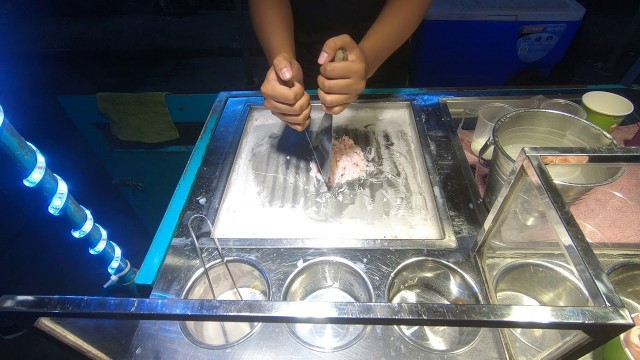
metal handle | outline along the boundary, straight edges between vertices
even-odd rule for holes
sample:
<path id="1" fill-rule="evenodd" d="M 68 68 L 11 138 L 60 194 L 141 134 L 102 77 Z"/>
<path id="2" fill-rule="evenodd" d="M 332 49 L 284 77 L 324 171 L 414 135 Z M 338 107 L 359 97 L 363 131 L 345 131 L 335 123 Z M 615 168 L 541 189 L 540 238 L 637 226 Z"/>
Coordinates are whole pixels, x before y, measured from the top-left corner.
<path id="1" fill-rule="evenodd" d="M 347 61 L 348 61 L 348 54 L 345 50 L 341 49 L 338 49 L 334 57 L 334 62 Z"/>
<path id="2" fill-rule="evenodd" d="M 495 145 L 495 142 L 492 135 L 490 135 L 478 152 L 478 163 L 483 166 L 485 167 L 489 167 L 490 161 L 491 160 L 485 160 L 484 161 L 483 156 L 491 147 Z"/>

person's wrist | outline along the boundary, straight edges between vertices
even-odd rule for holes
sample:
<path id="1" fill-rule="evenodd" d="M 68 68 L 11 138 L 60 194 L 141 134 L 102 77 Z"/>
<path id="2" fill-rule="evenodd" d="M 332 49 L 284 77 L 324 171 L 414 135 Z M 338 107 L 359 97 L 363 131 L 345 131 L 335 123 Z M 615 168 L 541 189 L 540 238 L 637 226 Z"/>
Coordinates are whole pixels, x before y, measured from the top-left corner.
<path id="1" fill-rule="evenodd" d="M 372 77 L 375 71 L 372 71 L 370 64 L 369 58 L 367 54 L 366 48 L 361 42 L 358 46 L 362 55 L 363 61 L 365 68 L 365 76 L 367 80 L 371 77 Z"/>
<path id="2" fill-rule="evenodd" d="M 368 62 L 366 58 L 367 57 L 364 57 L 365 75 L 365 81 L 369 79 L 369 78 L 373 76 L 373 73 L 370 73 L 370 67 Z"/>
<path id="3" fill-rule="evenodd" d="M 293 62 L 294 61 L 296 61 L 295 55 L 290 54 L 292 53 L 286 52 L 279 52 L 272 58 L 270 62 L 272 66 L 276 58 L 280 57 L 284 57 L 284 58 Z"/>

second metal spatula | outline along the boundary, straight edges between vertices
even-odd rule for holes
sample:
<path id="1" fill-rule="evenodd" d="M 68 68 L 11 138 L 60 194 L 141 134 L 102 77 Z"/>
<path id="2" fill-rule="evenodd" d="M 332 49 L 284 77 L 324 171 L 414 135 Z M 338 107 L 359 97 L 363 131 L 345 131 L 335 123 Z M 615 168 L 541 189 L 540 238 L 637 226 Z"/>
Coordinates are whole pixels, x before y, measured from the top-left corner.
<path id="1" fill-rule="evenodd" d="M 311 125 L 304 130 L 312 150 L 318 166 L 318 169 L 326 185 L 327 184 L 330 172 L 331 157 L 332 151 L 333 129 L 333 119 L 332 114 L 324 113 L 319 124 L 313 124 L 314 130 L 309 129 Z"/>
<path id="2" fill-rule="evenodd" d="M 333 115 L 326 113 L 322 117 L 319 124 L 312 124 L 304 130 L 318 165 L 318 169 L 325 183 L 328 187 L 328 180 L 330 172 L 332 150 L 333 130 Z M 348 60 L 347 52 L 341 49 L 336 52 L 334 59 L 335 62 L 344 61 Z M 314 121 L 312 117 L 312 122 Z"/>

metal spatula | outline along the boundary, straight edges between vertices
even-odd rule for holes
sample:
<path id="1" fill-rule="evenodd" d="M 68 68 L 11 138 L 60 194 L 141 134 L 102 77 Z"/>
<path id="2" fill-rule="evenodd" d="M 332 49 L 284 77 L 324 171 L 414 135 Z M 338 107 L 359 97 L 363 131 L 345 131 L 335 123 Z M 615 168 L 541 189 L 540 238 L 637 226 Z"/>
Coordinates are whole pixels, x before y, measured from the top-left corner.
<path id="1" fill-rule="evenodd" d="M 324 181 L 328 186 L 328 180 L 330 172 L 331 157 L 332 151 L 333 129 L 332 123 L 334 118 L 331 114 L 325 113 L 320 120 L 320 124 L 313 131 L 308 127 L 304 130 L 310 145 L 320 173 Z"/>
<path id="2" fill-rule="evenodd" d="M 319 121 L 321 122 L 318 125 L 312 124 L 304 130 L 316 160 L 319 170 L 324 182 L 328 185 L 328 180 L 330 172 L 331 159 L 332 151 L 331 151 L 333 136 L 333 115 L 331 114 L 325 113 Z M 348 56 L 345 50 L 340 49 L 336 53 L 334 59 L 335 62 L 348 60 Z M 311 121 L 317 121 L 312 118 Z"/>

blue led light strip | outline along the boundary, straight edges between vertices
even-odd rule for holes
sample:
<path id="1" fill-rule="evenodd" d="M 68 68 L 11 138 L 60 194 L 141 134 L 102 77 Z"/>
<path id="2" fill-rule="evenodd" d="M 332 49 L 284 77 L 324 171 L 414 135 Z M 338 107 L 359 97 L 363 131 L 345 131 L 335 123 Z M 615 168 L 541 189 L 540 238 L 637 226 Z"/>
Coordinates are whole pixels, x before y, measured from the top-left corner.
<path id="1" fill-rule="evenodd" d="M 105 229 L 101 226 L 99 224 L 95 224 L 95 226 L 99 229 L 101 234 L 101 238 L 98 244 L 93 248 L 89 248 L 89 252 L 94 255 L 101 253 L 104 249 L 107 243 L 108 238 L 107 237 L 107 233 Z"/>
<path id="2" fill-rule="evenodd" d="M 25 142 L 35 151 L 36 157 L 36 164 L 33 169 L 29 176 L 22 181 L 25 186 L 32 187 L 36 186 L 42 179 L 45 173 L 46 169 L 46 164 L 45 160 L 43 156 L 40 152 L 35 146 L 28 142 Z"/>
<path id="3" fill-rule="evenodd" d="M 76 238 L 81 238 L 88 234 L 91 229 L 93 228 L 94 222 L 93 217 L 89 210 L 88 210 L 83 206 L 79 206 L 85 211 L 86 217 L 86 218 L 85 222 L 81 228 L 77 230 L 73 229 L 71 231 L 72 236 Z"/>
<path id="4" fill-rule="evenodd" d="M 57 179 L 58 186 L 55 195 L 54 195 L 48 208 L 48 211 L 52 214 L 56 216 L 60 214 L 60 211 L 64 205 L 66 201 L 68 193 L 68 188 L 66 182 L 61 178 L 55 174 L 54 175 Z"/>
<path id="5" fill-rule="evenodd" d="M 130 262 L 122 256 L 122 252 L 118 245 L 109 241 L 105 229 L 95 223 L 92 214 L 84 207 L 78 204 L 70 193 L 66 182 L 59 176 L 48 170 L 44 155 L 32 144 L 27 142 L 16 130 L 4 115 L 4 111 L 0 105 L 0 156 L 4 159 L 5 155 L 14 162 L 21 174 L 30 174 L 22 180 L 24 185 L 38 191 L 48 199 L 51 195 L 48 211 L 55 216 L 62 215 L 71 221 L 71 235 L 77 239 L 81 238 L 90 245 L 89 252 L 94 255 L 99 255 L 108 264 L 107 269 L 110 275 L 110 280 L 105 287 L 121 282 L 128 284 L 132 284 L 137 273 L 131 266 Z M 110 242 L 113 247 L 106 249 L 114 251 L 103 251 Z M 94 230 L 95 225 L 99 231 Z M 55 194 L 51 194 L 55 189 Z"/>
<path id="6" fill-rule="evenodd" d="M 108 267 L 108 272 L 112 275 L 114 275 L 117 268 L 120 263 L 121 257 L 121 251 L 118 245 L 112 242 L 110 242 L 112 245 L 114 249 L 114 256 L 112 261 Z"/>

